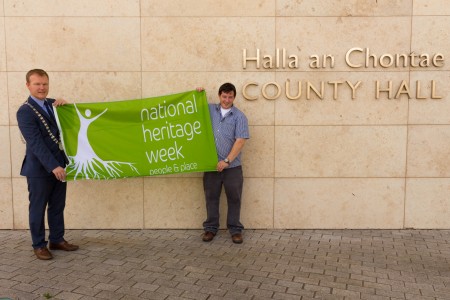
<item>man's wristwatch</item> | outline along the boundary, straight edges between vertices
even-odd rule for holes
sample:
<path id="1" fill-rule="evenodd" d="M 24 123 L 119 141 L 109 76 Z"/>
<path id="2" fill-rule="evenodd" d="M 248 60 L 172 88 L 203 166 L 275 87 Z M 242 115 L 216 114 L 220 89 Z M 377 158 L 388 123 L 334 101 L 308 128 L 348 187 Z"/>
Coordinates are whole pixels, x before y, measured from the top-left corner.
<path id="1" fill-rule="evenodd" d="M 230 164 L 230 162 L 228 158 L 225 158 L 224 161 L 225 163 Z"/>

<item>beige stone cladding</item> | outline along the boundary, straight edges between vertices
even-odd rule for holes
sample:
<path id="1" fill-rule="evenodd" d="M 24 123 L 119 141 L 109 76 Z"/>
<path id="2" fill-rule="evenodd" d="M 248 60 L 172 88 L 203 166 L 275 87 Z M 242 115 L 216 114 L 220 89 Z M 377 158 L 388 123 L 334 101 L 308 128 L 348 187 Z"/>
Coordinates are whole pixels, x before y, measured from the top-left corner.
<path id="1" fill-rule="evenodd" d="M 28 195 L 26 181 L 19 173 L 25 149 L 16 121 L 16 111 L 28 95 L 25 85 L 25 73 L 31 68 L 44 68 L 50 75 L 50 97 L 62 97 L 72 102 L 99 102 L 143 98 L 187 91 L 203 85 L 210 102 L 217 102 L 217 89 L 225 81 L 233 82 L 238 90 L 236 104 L 248 117 L 251 137 L 243 150 L 244 182 L 242 222 L 247 228 L 449 228 L 450 182 L 450 8 L 446 0 L 348 0 L 260 0 L 256 1 L 176 0 L 163 1 L 151 0 L 70 0 L 64 1 L 0 0 L 0 194 L 0 229 L 24 229 L 28 227 Z M 103 181 L 85 181 L 69 182 L 66 212 L 66 228 L 109 228 L 113 229 L 166 228 L 200 229 L 206 216 L 201 173 L 192 173 Z M 226 228 L 226 198 L 222 195 L 221 227 Z"/>

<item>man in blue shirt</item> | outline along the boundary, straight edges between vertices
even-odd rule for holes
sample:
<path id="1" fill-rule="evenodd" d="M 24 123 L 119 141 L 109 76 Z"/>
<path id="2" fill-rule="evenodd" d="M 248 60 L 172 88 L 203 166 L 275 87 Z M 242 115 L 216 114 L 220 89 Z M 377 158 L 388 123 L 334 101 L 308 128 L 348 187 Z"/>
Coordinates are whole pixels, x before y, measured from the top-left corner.
<path id="1" fill-rule="evenodd" d="M 245 115 L 238 109 L 233 104 L 236 94 L 236 89 L 234 85 L 230 83 L 225 83 L 220 87 L 218 92 L 220 103 L 216 104 L 209 104 L 209 108 L 218 156 L 218 162 L 216 168 L 217 172 L 205 172 L 203 178 L 204 190 L 206 201 L 207 218 L 203 225 L 205 231 L 201 239 L 206 242 L 212 241 L 219 228 L 219 205 L 222 186 L 224 187 L 227 198 L 228 209 L 227 218 L 227 227 L 231 235 L 233 243 L 243 243 L 242 231 L 244 227 L 240 222 L 240 217 L 241 201 L 243 185 L 243 175 L 241 163 L 241 151 L 246 141 L 249 137 L 248 121 Z"/>

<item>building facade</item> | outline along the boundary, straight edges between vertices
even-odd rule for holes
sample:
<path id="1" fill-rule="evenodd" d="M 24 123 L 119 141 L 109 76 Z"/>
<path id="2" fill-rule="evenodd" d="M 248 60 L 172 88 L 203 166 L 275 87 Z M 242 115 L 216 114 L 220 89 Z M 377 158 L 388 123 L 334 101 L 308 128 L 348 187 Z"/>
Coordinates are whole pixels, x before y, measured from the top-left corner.
<path id="1" fill-rule="evenodd" d="M 229 80 L 239 89 L 235 103 L 248 116 L 251 136 L 243 151 L 244 183 L 242 221 L 246 228 L 384 228 L 450 228 L 450 6 L 446 0 L 303 0 L 214 1 L 210 0 L 140 0 L 62 1 L 0 0 L 0 102 L 0 229 L 28 229 L 28 195 L 26 181 L 19 173 L 25 149 L 17 126 L 16 111 L 26 99 L 25 74 L 31 68 L 43 68 L 50 74 L 50 98 L 62 97 L 74 103 L 124 100 L 160 96 L 205 87 L 209 102 L 218 102 L 217 87 Z M 206 216 L 201 173 L 104 181 L 92 180 L 69 182 L 66 213 L 66 228 L 118 229 L 199 228 Z M 222 222 L 224 226 L 226 201 L 224 197 Z"/>

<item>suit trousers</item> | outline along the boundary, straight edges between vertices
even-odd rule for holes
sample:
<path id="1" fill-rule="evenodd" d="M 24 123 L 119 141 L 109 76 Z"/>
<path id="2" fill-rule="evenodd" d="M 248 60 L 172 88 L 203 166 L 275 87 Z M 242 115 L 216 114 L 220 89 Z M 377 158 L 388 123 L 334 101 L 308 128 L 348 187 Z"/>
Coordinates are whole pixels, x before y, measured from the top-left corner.
<path id="1" fill-rule="evenodd" d="M 227 227 L 231 235 L 232 234 L 241 233 L 244 227 L 240 222 L 240 217 L 241 203 L 243 184 L 243 174 L 241 165 L 236 167 L 224 169 L 222 172 L 205 172 L 203 179 L 204 190 L 206 202 L 207 218 L 203 225 L 205 231 L 209 231 L 215 233 L 219 230 L 219 217 L 220 197 L 223 185 L 227 198 L 227 203 L 228 207 L 227 216 Z"/>
<path id="2" fill-rule="evenodd" d="M 32 240 L 32 245 L 34 249 L 44 247 L 48 244 L 45 238 L 45 213 L 47 208 L 47 217 L 49 229 L 49 241 L 53 243 L 58 243 L 64 240 L 65 225 L 64 224 L 64 211 L 66 199 L 66 195 L 67 183 L 59 181 L 53 175 L 46 177 L 27 177 L 29 196 L 29 224 Z"/>

